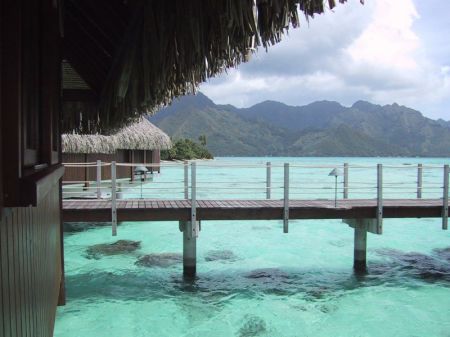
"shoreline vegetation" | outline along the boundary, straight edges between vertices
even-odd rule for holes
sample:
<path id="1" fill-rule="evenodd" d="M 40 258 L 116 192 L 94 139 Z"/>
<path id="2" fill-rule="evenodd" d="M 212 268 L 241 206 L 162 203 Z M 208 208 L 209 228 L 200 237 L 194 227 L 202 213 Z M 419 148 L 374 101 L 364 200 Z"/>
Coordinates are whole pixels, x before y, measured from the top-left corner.
<path id="1" fill-rule="evenodd" d="M 194 141 L 186 138 L 177 139 L 172 141 L 174 146 L 168 150 L 161 150 L 161 160 L 168 160 L 172 161 L 179 160 L 205 159 L 214 159 L 213 155 L 210 152 L 206 147 L 206 136 L 200 136 L 199 138 L 200 144 Z"/>

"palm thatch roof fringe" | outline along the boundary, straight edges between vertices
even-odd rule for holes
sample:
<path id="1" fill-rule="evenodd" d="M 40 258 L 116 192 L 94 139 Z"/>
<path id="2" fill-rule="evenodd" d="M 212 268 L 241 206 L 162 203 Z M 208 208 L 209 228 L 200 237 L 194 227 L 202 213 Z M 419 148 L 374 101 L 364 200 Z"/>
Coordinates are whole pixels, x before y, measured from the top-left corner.
<path id="1" fill-rule="evenodd" d="M 108 154 L 114 153 L 116 150 L 116 141 L 113 137 L 100 135 L 90 135 L 68 134 L 62 134 L 62 153 L 76 153 L 91 154 L 95 153 Z"/>
<path id="2" fill-rule="evenodd" d="M 139 150 L 152 150 L 156 149 L 165 150 L 172 148 L 172 144 L 169 136 L 150 122 L 145 118 L 141 118 L 139 122 L 123 128 L 123 129 L 113 136 L 115 138 L 118 149 Z"/>
<path id="3" fill-rule="evenodd" d="M 161 130 L 143 117 L 138 122 L 122 129 L 116 134 L 110 136 L 96 135 L 62 134 L 62 153 L 84 153 L 88 154 L 95 153 L 110 154 L 115 152 L 120 149 L 127 150 L 163 150 L 170 149 L 172 145 L 170 137 Z"/>
<path id="4" fill-rule="evenodd" d="M 322 0 L 175 0 L 173 1 L 137 1 L 134 14 L 100 94 L 97 114 L 92 116 L 98 130 L 109 130 L 120 127 L 134 121 L 144 113 L 153 113 L 157 107 L 169 104 L 174 97 L 194 92 L 199 84 L 225 70 L 247 60 L 249 53 L 259 46 L 266 48 L 279 42 L 290 26 L 296 27 L 300 25 L 299 13 L 303 13 L 307 20 L 317 14 L 324 13 L 326 6 Z M 333 8 L 336 4 L 337 0 L 326 0 L 328 7 Z M 86 117 L 81 123 L 89 123 Z M 85 132 L 89 128 L 85 126 L 81 132 Z M 338 0 L 342 4 L 347 0 Z"/>

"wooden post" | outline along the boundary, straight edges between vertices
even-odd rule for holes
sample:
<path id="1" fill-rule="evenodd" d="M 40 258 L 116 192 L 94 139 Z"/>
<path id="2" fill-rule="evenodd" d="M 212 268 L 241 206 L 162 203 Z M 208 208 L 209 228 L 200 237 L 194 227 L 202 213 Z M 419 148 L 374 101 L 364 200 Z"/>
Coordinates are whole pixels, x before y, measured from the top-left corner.
<path id="1" fill-rule="evenodd" d="M 101 199 L 101 174 L 102 164 L 101 160 L 97 160 L 97 164 L 96 169 L 97 170 L 96 175 L 97 197 L 97 199 Z"/>
<path id="2" fill-rule="evenodd" d="M 89 169 L 87 164 L 88 162 L 88 154 L 85 154 L 84 157 L 85 163 L 85 167 L 84 171 L 85 181 L 83 190 L 88 190 L 89 186 Z"/>
<path id="3" fill-rule="evenodd" d="M 449 184 L 449 165 L 447 164 L 445 165 L 444 166 L 444 175 L 443 198 L 442 221 L 442 229 L 447 231 L 448 227 L 448 204 Z"/>
<path id="4" fill-rule="evenodd" d="M 116 193 L 116 162 L 112 160 L 111 165 L 111 201 L 112 209 L 111 207 L 112 217 L 112 236 L 116 236 L 117 234 L 117 214 Z"/>
<path id="5" fill-rule="evenodd" d="M 130 176 L 131 174 L 130 179 L 130 183 L 133 183 L 135 179 L 134 172 L 134 167 L 132 166 L 129 168 L 131 169 Z M 134 164 L 135 153 L 133 152 L 136 150 L 130 150 L 130 160 L 131 164 Z"/>
<path id="6" fill-rule="evenodd" d="M 189 199 L 189 170 L 188 161 L 184 161 L 184 199 Z"/>
<path id="7" fill-rule="evenodd" d="M 271 162 L 267 162 L 266 165 L 266 199 L 271 199 Z"/>
<path id="8" fill-rule="evenodd" d="M 191 225 L 192 235 L 194 238 L 198 237 L 199 227 L 197 222 L 196 211 L 196 162 L 192 162 L 191 167 L 191 223 L 195 225 Z"/>
<path id="9" fill-rule="evenodd" d="M 184 277 L 191 278 L 195 277 L 196 273 L 196 236 L 192 235 L 194 226 L 191 225 L 193 224 L 190 220 L 185 222 L 180 222 L 180 228 L 183 228 L 183 273 Z"/>
<path id="10" fill-rule="evenodd" d="M 382 164 L 377 164 L 377 218 L 376 216 L 377 222 L 377 234 L 382 234 L 383 226 L 383 198 L 382 194 L 383 190 L 382 185 L 383 187 L 382 170 Z"/>
<path id="11" fill-rule="evenodd" d="M 284 200 L 283 227 L 283 231 L 284 233 L 288 233 L 289 213 L 289 163 L 285 163 L 284 166 Z"/>
<path id="12" fill-rule="evenodd" d="M 417 179 L 417 198 L 420 199 L 422 198 L 422 194 L 423 178 L 423 169 L 422 164 L 418 164 Z"/>
<path id="13" fill-rule="evenodd" d="M 344 163 L 344 179 L 343 183 L 344 187 L 343 192 L 343 199 L 348 199 L 348 163 Z"/>
<path id="14" fill-rule="evenodd" d="M 359 273 L 364 273 L 367 269 L 366 261 L 367 241 L 367 232 L 365 227 L 360 223 L 355 226 L 354 231 L 354 270 Z"/>

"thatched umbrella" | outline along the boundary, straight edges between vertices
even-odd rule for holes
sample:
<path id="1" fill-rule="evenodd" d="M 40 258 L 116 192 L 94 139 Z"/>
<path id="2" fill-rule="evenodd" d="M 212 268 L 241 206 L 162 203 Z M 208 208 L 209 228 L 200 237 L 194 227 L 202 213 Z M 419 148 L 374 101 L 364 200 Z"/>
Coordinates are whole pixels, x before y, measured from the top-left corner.
<path id="1" fill-rule="evenodd" d="M 146 118 L 142 117 L 138 122 L 123 128 L 118 133 L 113 136 L 115 138 L 117 149 L 132 150 L 166 150 L 171 148 L 172 144 L 169 136 L 150 122 Z"/>
<path id="2" fill-rule="evenodd" d="M 115 152 L 117 148 L 116 140 L 113 136 L 92 135 L 66 134 L 62 134 L 62 152 L 65 153 L 92 154 L 111 154 Z"/>

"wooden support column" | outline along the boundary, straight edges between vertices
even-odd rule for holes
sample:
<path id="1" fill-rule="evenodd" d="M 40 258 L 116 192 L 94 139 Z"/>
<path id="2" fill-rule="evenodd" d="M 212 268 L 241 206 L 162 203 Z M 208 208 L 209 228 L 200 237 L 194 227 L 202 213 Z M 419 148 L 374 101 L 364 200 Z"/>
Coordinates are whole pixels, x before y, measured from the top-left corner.
<path id="1" fill-rule="evenodd" d="M 374 218 L 375 219 L 344 219 L 343 222 L 347 224 L 354 229 L 354 261 L 353 266 L 356 273 L 365 273 L 367 270 L 366 251 L 367 253 L 367 232 L 370 232 L 374 234 L 378 234 L 378 220 Z"/>
<path id="2" fill-rule="evenodd" d="M 358 226 L 354 228 L 354 262 L 353 267 L 355 271 L 359 273 L 367 271 L 366 256 L 367 248 L 367 232 L 364 226 Z"/>
<path id="3" fill-rule="evenodd" d="M 184 277 L 191 278 L 195 277 L 196 273 L 196 242 L 197 238 L 193 234 L 195 231 L 190 220 L 185 222 L 180 222 L 180 228 L 183 232 L 183 273 Z M 195 227 L 199 226 L 197 222 Z"/>
<path id="4" fill-rule="evenodd" d="M 266 199 L 271 199 L 271 162 L 267 162 L 266 165 Z"/>

